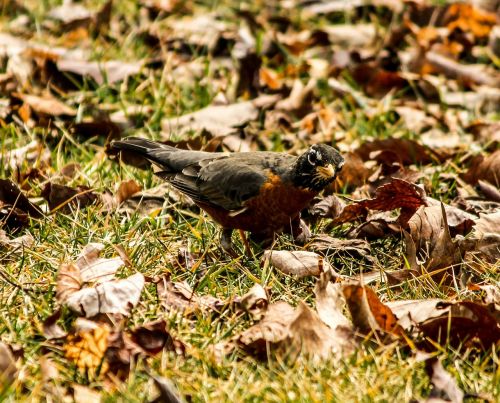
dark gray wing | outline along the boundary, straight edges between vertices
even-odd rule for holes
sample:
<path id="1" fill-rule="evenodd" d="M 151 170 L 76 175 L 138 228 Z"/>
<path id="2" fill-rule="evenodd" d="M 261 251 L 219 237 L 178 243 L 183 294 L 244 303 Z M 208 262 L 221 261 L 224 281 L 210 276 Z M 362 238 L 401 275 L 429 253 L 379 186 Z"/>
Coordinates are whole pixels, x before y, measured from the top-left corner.
<path id="1" fill-rule="evenodd" d="M 167 179 L 178 189 L 188 195 L 195 201 L 209 204 L 229 210 L 239 210 L 245 207 L 244 203 L 258 194 L 259 190 L 268 178 L 269 171 L 275 171 L 276 167 L 283 169 L 296 159 L 287 154 L 269 153 L 238 153 L 211 159 L 204 159 L 187 167 L 180 173 L 173 175 L 168 175 Z"/>

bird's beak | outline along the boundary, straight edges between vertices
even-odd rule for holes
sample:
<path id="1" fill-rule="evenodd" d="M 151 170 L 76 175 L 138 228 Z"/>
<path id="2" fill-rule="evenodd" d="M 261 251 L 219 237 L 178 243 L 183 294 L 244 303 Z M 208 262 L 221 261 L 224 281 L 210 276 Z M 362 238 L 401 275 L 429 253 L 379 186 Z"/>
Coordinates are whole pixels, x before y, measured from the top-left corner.
<path id="1" fill-rule="evenodd" d="M 332 164 L 327 164 L 329 165 L 322 167 L 324 166 L 317 167 L 317 171 L 320 176 L 324 179 L 331 180 L 329 179 L 335 178 L 336 173 L 336 169 L 335 168 Z"/>

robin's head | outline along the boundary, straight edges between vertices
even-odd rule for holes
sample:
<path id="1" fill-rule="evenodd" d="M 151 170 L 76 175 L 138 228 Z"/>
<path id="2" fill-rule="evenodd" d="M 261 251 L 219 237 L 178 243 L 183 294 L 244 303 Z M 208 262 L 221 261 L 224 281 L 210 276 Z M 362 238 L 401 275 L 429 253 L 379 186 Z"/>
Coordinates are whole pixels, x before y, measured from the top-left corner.
<path id="1" fill-rule="evenodd" d="M 294 167 L 293 178 L 296 185 L 318 191 L 324 188 L 334 180 L 337 174 L 341 169 L 344 163 L 344 159 L 333 147 L 323 144 L 315 144 L 308 149 L 305 153 L 298 157 L 297 161 Z"/>

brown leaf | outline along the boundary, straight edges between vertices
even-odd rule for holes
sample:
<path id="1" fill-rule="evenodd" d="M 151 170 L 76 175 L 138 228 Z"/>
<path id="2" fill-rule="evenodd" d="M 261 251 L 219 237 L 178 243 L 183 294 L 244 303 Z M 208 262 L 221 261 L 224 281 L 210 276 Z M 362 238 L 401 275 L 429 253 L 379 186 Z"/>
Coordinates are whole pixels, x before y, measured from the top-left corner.
<path id="1" fill-rule="evenodd" d="M 170 381 L 164 377 L 152 376 L 156 386 L 160 392 L 159 396 L 151 401 L 151 403 L 180 403 L 182 402 L 178 392 L 174 387 Z"/>
<path id="2" fill-rule="evenodd" d="M 112 258 L 100 258 L 99 255 L 104 248 L 104 245 L 100 243 L 88 243 L 84 248 L 78 257 L 75 263 L 76 266 L 79 270 L 82 281 L 86 283 L 101 283 L 112 280 L 117 270 L 125 264 L 124 260 L 120 257 Z"/>
<path id="3" fill-rule="evenodd" d="M 143 62 L 125 62 L 122 60 L 113 60 L 101 62 L 72 59 L 65 58 L 57 61 L 57 67 L 59 71 L 66 73 L 70 73 L 84 77 L 90 77 L 100 86 L 105 83 L 112 84 L 122 81 L 131 76 L 139 74 L 143 68 Z"/>
<path id="4" fill-rule="evenodd" d="M 371 261 L 375 261 L 375 258 L 371 254 L 370 244 L 366 240 L 356 239 L 338 239 L 325 234 L 317 234 L 310 243 L 306 244 L 308 248 L 315 252 L 319 252 L 329 256 L 343 255 L 352 256 L 354 255 L 363 257 Z"/>
<path id="5" fill-rule="evenodd" d="M 48 340 L 58 339 L 66 337 L 68 333 L 57 323 L 61 316 L 61 311 L 59 308 L 57 311 L 45 319 L 43 323 L 43 336 Z"/>
<path id="6" fill-rule="evenodd" d="M 309 209 L 309 213 L 314 216 L 325 218 L 337 218 L 345 207 L 345 202 L 338 197 L 334 195 L 329 195 L 323 199 L 313 205 Z"/>
<path id="7" fill-rule="evenodd" d="M 319 255 L 313 252 L 305 251 L 283 251 L 266 250 L 262 258 L 267 261 L 283 273 L 289 275 L 297 275 L 299 278 L 307 276 L 318 276 L 322 273 L 328 271 L 333 270 L 329 262 Z"/>
<path id="8" fill-rule="evenodd" d="M 269 347 L 285 339 L 288 334 L 288 328 L 293 319 L 295 318 L 296 314 L 292 306 L 282 300 L 268 306 L 266 314 L 262 320 L 239 335 L 235 337 L 235 343 L 241 348 L 248 353 L 262 359 L 266 358 Z"/>
<path id="9" fill-rule="evenodd" d="M 224 303 L 220 300 L 210 295 L 200 296 L 189 286 L 187 282 L 172 282 L 166 277 L 162 277 L 157 283 L 157 287 L 158 297 L 164 309 L 168 312 L 179 312 L 187 316 L 191 315 L 199 311 L 220 311 L 220 310 Z"/>
<path id="10" fill-rule="evenodd" d="M 322 321 L 332 329 L 334 329 L 340 326 L 350 329 L 352 328 L 351 322 L 347 319 L 343 313 L 343 309 L 346 305 L 342 290 L 343 286 L 339 283 L 332 283 L 331 281 L 335 278 L 331 272 L 321 273 L 320 277 L 316 283 L 314 291 L 316 298 L 316 307 L 318 314 Z"/>
<path id="11" fill-rule="evenodd" d="M 61 265 L 57 276 L 56 283 L 56 298 L 59 303 L 64 303 L 68 298 L 70 296 L 82 288 L 82 281 L 80 273 L 80 269 L 74 264 L 70 263 Z"/>
<path id="12" fill-rule="evenodd" d="M 261 320 L 266 311 L 269 303 L 268 295 L 266 291 L 261 285 L 257 283 L 246 293 L 235 301 L 243 310 L 251 315 L 254 320 Z"/>
<path id="13" fill-rule="evenodd" d="M 6 343 L 0 342 L 0 390 L 14 382 L 18 376 L 18 371 L 15 358 L 10 348 Z"/>
<path id="14" fill-rule="evenodd" d="M 351 152 L 344 155 L 345 162 L 334 184 L 335 191 L 341 191 L 345 188 L 350 189 L 356 188 L 365 184 L 371 174 L 372 170 L 366 167 L 361 157 L 356 153 Z"/>
<path id="15" fill-rule="evenodd" d="M 439 345 L 444 346 L 448 343 L 454 348 L 462 347 L 466 348 L 474 346 L 483 350 L 487 350 L 500 342 L 500 330 L 499 313 L 494 308 L 485 306 L 481 304 L 469 301 L 464 301 L 453 303 L 438 303 L 437 307 L 441 309 L 443 313 L 439 316 L 430 318 L 420 323 L 419 328 L 425 337 L 433 341 L 427 344 L 427 348 L 435 349 L 432 343 L 439 343 Z"/>
<path id="16" fill-rule="evenodd" d="M 50 95 L 46 95 L 42 97 L 33 95 L 18 93 L 12 95 L 23 101 L 34 111 L 39 114 L 51 117 L 76 116 L 76 111 L 72 108 L 63 103 L 54 97 Z"/>
<path id="17" fill-rule="evenodd" d="M 37 206 L 30 202 L 29 200 L 13 182 L 7 179 L 0 179 L 0 204 L 4 208 L 11 208 L 13 207 L 27 214 L 32 217 L 37 218 L 43 217 L 43 213 L 41 209 Z"/>
<path id="18" fill-rule="evenodd" d="M 97 195 L 93 191 L 93 190 L 85 186 L 79 186 L 75 188 L 48 182 L 42 191 L 41 196 L 47 201 L 51 211 L 57 211 L 59 210 L 64 213 L 70 213 L 73 208 L 84 208 L 95 203 L 99 200 Z"/>
<path id="19" fill-rule="evenodd" d="M 154 355 L 165 349 L 169 351 L 174 351 L 180 354 L 184 354 L 185 350 L 184 344 L 178 340 L 173 338 L 169 332 L 167 324 L 165 320 L 160 319 L 156 321 L 146 323 L 141 326 L 137 327 L 131 331 L 131 340 L 146 352 L 149 354 Z"/>
<path id="20" fill-rule="evenodd" d="M 463 176 L 468 183 L 475 184 L 480 180 L 484 180 L 500 188 L 500 150 L 498 150 L 486 157 L 480 156 L 473 160 L 469 169 Z"/>
<path id="21" fill-rule="evenodd" d="M 350 352 L 354 351 L 355 346 L 353 334 L 350 327 L 338 326 L 332 329 L 324 323 L 316 313 L 303 302 L 301 302 L 296 311 L 294 320 L 289 325 L 289 329 L 287 337 L 279 343 L 278 347 L 289 354 L 291 351 L 304 354 L 316 358 L 326 358 L 332 356 L 339 358 Z"/>
<path id="22" fill-rule="evenodd" d="M 418 164 L 426 164 L 432 162 L 431 157 L 427 148 L 419 144 L 414 141 L 405 139 L 391 138 L 392 139 L 376 140 L 371 142 L 367 142 L 361 145 L 355 152 L 357 154 L 361 157 L 363 161 L 367 161 L 371 159 L 370 156 L 374 151 L 390 151 L 397 155 L 401 164 L 401 165 Z"/>
<path id="23" fill-rule="evenodd" d="M 342 223 L 351 221 L 366 215 L 369 210 L 389 211 L 397 208 L 401 208 L 401 219 L 411 216 L 421 205 L 426 205 L 425 196 L 425 191 L 418 186 L 409 182 L 400 179 L 394 178 L 391 182 L 376 189 L 375 196 L 373 199 L 368 199 L 357 201 L 345 207 L 341 214 L 333 221 L 336 223 Z"/>
<path id="24" fill-rule="evenodd" d="M 431 403 L 439 401 L 457 403 L 462 403 L 464 398 L 464 393 L 458 386 L 456 381 L 449 372 L 447 372 L 443 366 L 441 361 L 435 358 L 426 361 L 426 369 L 429 374 L 432 386 L 433 386 L 430 396 L 427 402 Z"/>
<path id="25" fill-rule="evenodd" d="M 425 262 L 425 267 L 428 272 L 436 270 L 435 277 L 440 281 L 448 272 L 439 270 L 451 267 L 456 264 L 461 262 L 461 255 L 457 243 L 452 240 L 445 210 L 444 205 L 439 206 L 421 207 L 411 218 L 408 222 L 411 237 L 416 247 L 415 251 L 416 255 L 421 261 Z M 409 241 L 407 239 L 407 248 Z"/>
<path id="26" fill-rule="evenodd" d="M 129 180 L 121 182 L 115 195 L 116 200 L 118 204 L 120 204 L 125 201 L 131 198 L 133 195 L 142 190 L 142 186 L 134 180 Z"/>
<path id="27" fill-rule="evenodd" d="M 396 317 L 388 306 L 382 303 L 372 289 L 359 285 L 344 285 L 343 292 L 354 324 L 362 333 L 367 334 L 374 332 L 382 331 L 399 337 L 404 331 L 399 324 Z"/>
<path id="28" fill-rule="evenodd" d="M 500 75 L 494 70 L 478 64 L 470 65 L 461 64 L 436 52 L 426 52 L 425 58 L 426 62 L 436 70 L 437 72 L 445 74 L 448 78 L 456 79 L 466 84 L 471 84 L 486 85 L 492 87 L 498 87 L 500 84 Z"/>
<path id="29" fill-rule="evenodd" d="M 268 103 L 275 103 L 276 97 L 267 97 L 259 98 L 255 100 L 226 105 L 219 105 L 209 106 L 195 112 L 178 117 L 166 119 L 162 121 L 163 140 L 169 140 L 173 132 L 177 136 L 192 132 L 196 133 L 200 133 L 206 130 L 214 136 L 224 136 L 232 133 L 238 131 L 238 128 L 245 126 L 250 121 L 256 120 L 259 114 L 259 105 L 261 102 Z"/>
<path id="30" fill-rule="evenodd" d="M 0 245 L 7 248 L 19 249 L 20 248 L 28 248 L 32 247 L 35 242 L 35 240 L 31 234 L 29 233 L 26 234 L 13 239 L 10 239 L 7 235 L 5 231 L 0 229 Z"/>

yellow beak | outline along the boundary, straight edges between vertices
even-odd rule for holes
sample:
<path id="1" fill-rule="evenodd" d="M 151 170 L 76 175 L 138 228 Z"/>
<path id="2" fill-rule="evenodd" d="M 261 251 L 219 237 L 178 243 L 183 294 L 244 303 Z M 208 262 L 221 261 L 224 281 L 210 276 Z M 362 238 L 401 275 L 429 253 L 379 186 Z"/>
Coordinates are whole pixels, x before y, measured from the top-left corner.
<path id="1" fill-rule="evenodd" d="M 330 164 L 325 167 L 322 166 L 318 167 L 317 166 L 317 171 L 320 176 L 325 179 L 330 179 L 333 177 L 335 177 L 336 171 L 333 165 L 331 164 Z"/>

